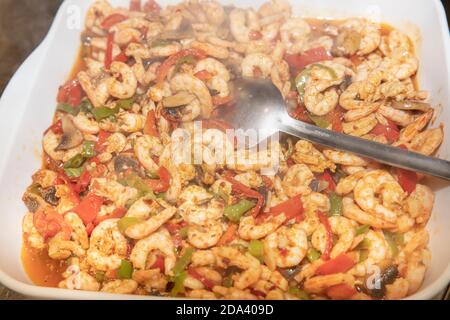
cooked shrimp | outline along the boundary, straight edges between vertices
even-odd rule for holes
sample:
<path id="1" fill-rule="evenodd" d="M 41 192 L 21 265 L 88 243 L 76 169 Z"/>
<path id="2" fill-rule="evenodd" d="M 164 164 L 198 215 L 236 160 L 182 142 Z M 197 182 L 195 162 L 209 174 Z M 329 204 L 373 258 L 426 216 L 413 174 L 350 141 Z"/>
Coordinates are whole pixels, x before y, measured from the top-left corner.
<path id="1" fill-rule="evenodd" d="M 300 18 L 291 18 L 285 22 L 280 28 L 280 33 L 281 39 L 287 49 L 289 53 L 298 53 L 303 46 L 304 41 L 306 40 L 311 31 L 311 27 L 309 25 L 304 19 Z"/>
<path id="2" fill-rule="evenodd" d="M 307 236 L 303 228 L 298 224 L 289 227 L 285 226 L 280 228 L 275 232 L 268 235 L 264 242 L 264 260 L 269 269 L 273 271 L 278 267 L 281 268 L 289 268 L 298 265 L 303 259 L 306 254 L 307 248 L 308 250 Z"/>
<path id="3" fill-rule="evenodd" d="M 432 110 L 429 111 L 424 113 L 418 117 L 411 123 L 403 129 L 402 129 L 400 133 L 399 140 L 400 142 L 407 143 L 411 141 L 414 137 L 418 135 L 421 130 L 424 129 L 430 120 L 433 114 Z"/>
<path id="4" fill-rule="evenodd" d="M 289 197 L 292 197 L 301 194 L 303 195 L 311 193 L 311 189 L 309 186 L 314 177 L 310 169 L 306 165 L 302 164 L 296 164 L 289 168 L 284 178 L 283 177 L 282 185 L 284 190 Z"/>
<path id="5" fill-rule="evenodd" d="M 343 215 L 348 218 L 356 221 L 361 224 L 365 224 L 371 226 L 375 228 L 384 229 L 388 229 L 393 228 L 396 226 L 395 222 L 391 222 L 383 218 L 366 212 L 362 210 L 359 206 L 354 203 L 353 199 L 344 196 L 343 201 Z"/>
<path id="6" fill-rule="evenodd" d="M 110 95 L 109 88 L 110 83 L 112 78 L 106 77 L 102 77 L 102 75 L 96 78 L 91 78 L 86 71 L 79 72 L 77 77 L 84 91 L 88 97 L 90 101 L 95 108 L 104 106 Z"/>
<path id="7" fill-rule="evenodd" d="M 136 290 L 138 286 L 137 282 L 131 279 L 122 279 L 120 280 L 115 280 L 105 283 L 100 291 L 105 292 L 120 294 L 133 294 Z"/>
<path id="8" fill-rule="evenodd" d="M 335 150 L 323 150 L 323 154 L 330 160 L 334 162 L 336 164 L 352 166 L 365 166 L 367 165 L 367 161 L 360 157 L 353 154 Z"/>
<path id="9" fill-rule="evenodd" d="M 432 129 L 428 129 L 416 135 L 408 145 L 408 149 L 417 152 L 421 153 L 425 155 L 432 155 L 437 149 L 441 144 L 443 140 L 443 132 L 442 127 Z"/>
<path id="10" fill-rule="evenodd" d="M 164 255 L 165 274 L 169 275 L 175 265 L 176 260 L 175 249 L 173 242 L 169 233 L 165 228 L 161 228 L 158 232 L 152 234 L 148 237 L 138 241 L 134 247 L 130 255 L 130 260 L 133 264 L 134 268 L 139 269 L 146 269 L 147 262 L 148 256 L 153 251 L 157 250 Z"/>
<path id="11" fill-rule="evenodd" d="M 355 121 L 348 122 L 344 122 L 342 125 L 344 133 L 351 135 L 360 137 L 368 133 L 376 126 L 377 122 L 377 120 L 374 114 L 371 114 L 368 116 Z"/>
<path id="12" fill-rule="evenodd" d="M 284 214 L 281 214 L 270 218 L 266 220 L 259 224 L 257 224 L 255 218 L 251 216 L 248 216 L 241 219 L 239 226 L 238 232 L 240 237 L 246 240 L 261 239 L 275 231 L 278 228 L 287 220 Z"/>
<path id="13" fill-rule="evenodd" d="M 144 168 L 151 172 L 158 172 L 159 166 L 155 162 L 152 157 L 157 155 L 157 157 L 161 155 L 163 151 L 163 147 L 161 143 L 158 138 L 149 135 L 145 135 L 138 138 L 135 143 L 134 147 L 134 151 L 137 158 Z"/>
<path id="14" fill-rule="evenodd" d="M 311 113 L 315 115 L 322 116 L 327 114 L 333 110 L 336 106 L 338 102 L 339 98 L 336 89 L 332 88 L 322 91 L 321 88 L 314 84 L 310 84 L 306 86 L 304 97 L 304 102 L 306 107 Z"/>
<path id="15" fill-rule="evenodd" d="M 253 53 L 247 55 L 243 60 L 241 64 L 242 70 L 242 76 L 251 78 L 255 77 L 255 70 L 261 73 L 261 78 L 265 78 L 269 77 L 272 69 L 273 63 L 272 59 L 268 55 L 261 53 Z"/>
<path id="16" fill-rule="evenodd" d="M 199 249 L 206 249 L 212 247 L 217 244 L 221 237 L 223 233 L 223 227 L 221 222 L 213 220 L 211 220 L 201 225 L 197 225 L 193 224 L 188 227 L 187 238 L 189 243 L 195 247 Z"/>
<path id="17" fill-rule="evenodd" d="M 110 71 L 116 76 L 108 85 L 108 91 L 110 95 L 119 99 L 126 99 L 131 97 L 135 94 L 137 87 L 137 80 L 132 69 L 126 64 L 121 62 L 114 62 L 111 64 Z M 121 81 L 116 80 L 120 76 Z"/>
<path id="18" fill-rule="evenodd" d="M 171 79 L 170 84 L 171 90 L 175 93 L 181 91 L 185 91 L 190 93 L 196 96 L 200 103 L 201 109 L 201 113 L 204 118 L 209 118 L 213 109 L 212 99 L 208 89 L 206 85 L 199 79 L 190 75 L 186 74 L 178 74 Z"/>
<path id="19" fill-rule="evenodd" d="M 338 236 L 338 240 L 334 245 L 330 255 L 332 259 L 343 253 L 347 252 L 351 247 L 355 236 L 354 225 L 351 220 L 347 218 L 338 216 L 333 216 L 329 218 L 329 222 L 333 233 Z M 318 250 L 323 253 L 326 248 L 327 236 L 325 228 L 323 225 L 320 225 L 313 234 L 311 240 L 313 246 Z"/>
<path id="20" fill-rule="evenodd" d="M 92 232 L 90 239 L 90 246 L 87 252 L 87 263 L 99 271 L 105 271 L 117 269 L 120 265 L 123 259 L 126 257 L 128 249 L 128 244 L 126 239 L 120 232 L 117 225 L 118 219 L 109 219 L 100 223 Z"/>
<path id="21" fill-rule="evenodd" d="M 409 215 L 416 220 L 416 222 L 420 224 L 425 223 L 429 220 L 432 212 L 435 197 L 431 189 L 426 186 L 421 184 L 417 184 L 415 190 L 406 198 L 404 206 Z"/>
<path id="22" fill-rule="evenodd" d="M 396 211 L 402 203 L 403 199 L 405 198 L 405 194 L 403 190 L 396 180 L 388 173 L 382 170 L 375 170 L 367 173 L 358 181 L 354 189 L 354 194 L 355 200 L 362 209 L 366 211 L 377 215 L 390 222 L 395 222 L 397 215 Z M 378 193 L 380 195 L 380 199 L 375 198 Z"/>
<path id="23" fill-rule="evenodd" d="M 353 19 L 349 19 L 344 23 L 343 27 L 351 29 L 356 31 L 361 34 L 361 39 L 359 47 L 357 54 L 362 56 L 370 53 L 374 51 L 379 45 L 381 41 L 381 34 L 379 26 L 366 20 L 362 19 L 355 18 Z"/>

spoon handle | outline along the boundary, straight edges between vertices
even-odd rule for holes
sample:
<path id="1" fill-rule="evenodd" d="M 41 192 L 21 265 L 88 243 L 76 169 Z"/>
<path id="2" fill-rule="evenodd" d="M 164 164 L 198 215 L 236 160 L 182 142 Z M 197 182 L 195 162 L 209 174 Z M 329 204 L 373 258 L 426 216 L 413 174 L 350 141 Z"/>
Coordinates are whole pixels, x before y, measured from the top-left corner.
<path id="1" fill-rule="evenodd" d="M 450 181 L 450 162 L 445 160 L 427 156 L 413 152 L 352 136 L 320 128 L 319 127 L 298 121 L 286 115 L 279 125 L 279 130 L 297 137 L 332 148 L 349 152 L 381 162 L 389 165 L 423 173 L 445 179 Z"/>

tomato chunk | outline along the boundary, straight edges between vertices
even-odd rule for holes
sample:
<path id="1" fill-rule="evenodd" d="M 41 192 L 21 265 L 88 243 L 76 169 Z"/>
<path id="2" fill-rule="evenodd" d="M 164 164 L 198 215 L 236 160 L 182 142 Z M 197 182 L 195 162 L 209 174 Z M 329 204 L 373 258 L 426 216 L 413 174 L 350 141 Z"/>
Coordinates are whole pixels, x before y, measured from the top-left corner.
<path id="1" fill-rule="evenodd" d="M 383 125 L 379 123 L 374 127 L 370 133 L 371 133 L 378 136 L 383 135 L 387 139 L 389 143 L 392 143 L 398 140 L 400 135 L 400 132 L 396 124 L 392 121 L 388 119 L 387 118 L 388 124 L 389 125 Z"/>
<path id="2" fill-rule="evenodd" d="M 81 201 L 79 205 L 69 211 L 77 213 L 80 218 L 81 218 L 85 225 L 87 225 L 95 220 L 97 216 L 100 211 L 100 209 L 104 202 L 103 198 L 94 194 L 90 193 Z"/>
<path id="3" fill-rule="evenodd" d="M 67 82 L 62 86 L 60 87 L 58 92 L 57 101 L 59 103 L 67 103 L 74 107 L 79 105 L 83 96 L 83 91 L 81 86 L 78 80 L 72 80 Z"/>
<path id="4" fill-rule="evenodd" d="M 289 64 L 292 75 L 297 75 L 301 71 L 309 64 L 316 63 L 321 61 L 330 60 L 333 58 L 331 54 L 326 51 L 324 47 L 316 47 L 318 48 L 313 48 L 306 51 L 302 54 L 286 55 L 285 58 L 286 62 Z"/>

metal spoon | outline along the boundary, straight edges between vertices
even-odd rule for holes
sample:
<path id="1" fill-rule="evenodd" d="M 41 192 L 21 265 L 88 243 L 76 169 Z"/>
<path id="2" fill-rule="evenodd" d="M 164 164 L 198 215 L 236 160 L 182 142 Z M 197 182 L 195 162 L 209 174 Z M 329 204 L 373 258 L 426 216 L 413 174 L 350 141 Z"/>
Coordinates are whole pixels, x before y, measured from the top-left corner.
<path id="1" fill-rule="evenodd" d="M 324 146 L 349 152 L 393 166 L 411 170 L 450 180 L 450 162 L 445 160 L 426 156 L 421 154 L 348 135 L 331 131 L 293 119 L 287 113 L 284 100 L 279 91 L 269 80 L 240 79 L 235 81 L 235 90 L 236 106 L 234 110 L 223 117 L 237 129 L 264 129 L 266 136 L 259 136 L 260 142 L 277 132 L 284 132 L 292 135 Z"/>

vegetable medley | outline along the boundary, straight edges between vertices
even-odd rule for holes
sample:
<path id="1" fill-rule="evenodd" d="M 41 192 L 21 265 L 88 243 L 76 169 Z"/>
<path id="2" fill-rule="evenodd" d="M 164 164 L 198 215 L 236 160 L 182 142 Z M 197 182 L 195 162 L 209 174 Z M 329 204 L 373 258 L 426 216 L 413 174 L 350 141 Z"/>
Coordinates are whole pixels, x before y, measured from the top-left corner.
<path id="1" fill-rule="evenodd" d="M 262 175 L 262 166 L 201 163 L 178 163 L 172 158 L 176 142 L 172 134 L 177 129 L 193 130 L 194 121 L 202 123 L 203 137 L 212 132 L 227 141 L 226 130 L 233 127 L 222 119 L 224 112 L 233 112 L 234 100 L 233 80 L 242 77 L 270 79 L 282 94 L 292 117 L 328 129 L 429 155 L 436 151 L 443 139 L 442 127 L 427 129 L 434 111 L 425 101 L 427 93 L 416 88 L 415 79 L 419 64 L 411 40 L 398 30 L 359 17 L 340 21 L 305 19 L 293 16 L 289 3 L 283 0 L 272 0 L 258 9 L 243 9 L 221 5 L 213 0 L 190 0 L 163 9 L 156 1 L 131 0 L 130 8 L 114 8 L 105 0 L 92 3 L 86 17 L 80 70 L 58 90 L 55 120 L 43 135 L 44 167 L 34 174 L 23 199 L 29 210 L 23 221 L 24 245 L 49 255 L 50 259 L 67 263 L 58 287 L 76 290 L 207 299 L 398 299 L 414 294 L 422 284 L 430 258 L 426 225 L 434 205 L 434 195 L 420 174 L 379 164 L 352 154 L 321 147 L 283 135 L 275 147 L 279 168 L 273 175 Z M 206 142 L 196 153 L 212 152 Z"/>

